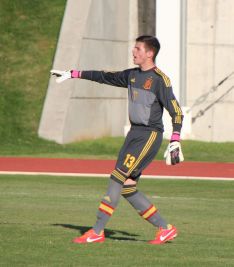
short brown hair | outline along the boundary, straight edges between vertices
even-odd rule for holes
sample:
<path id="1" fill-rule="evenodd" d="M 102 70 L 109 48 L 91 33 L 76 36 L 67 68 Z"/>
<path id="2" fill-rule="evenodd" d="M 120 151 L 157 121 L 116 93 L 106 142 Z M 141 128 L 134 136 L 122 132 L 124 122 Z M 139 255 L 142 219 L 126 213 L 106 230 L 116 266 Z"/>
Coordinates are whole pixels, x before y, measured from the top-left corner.
<path id="1" fill-rule="evenodd" d="M 154 52 L 153 59 L 154 61 L 160 49 L 160 44 L 157 38 L 153 36 L 147 35 L 143 35 L 136 38 L 136 42 L 143 42 L 145 45 L 146 49 L 151 50 Z"/>

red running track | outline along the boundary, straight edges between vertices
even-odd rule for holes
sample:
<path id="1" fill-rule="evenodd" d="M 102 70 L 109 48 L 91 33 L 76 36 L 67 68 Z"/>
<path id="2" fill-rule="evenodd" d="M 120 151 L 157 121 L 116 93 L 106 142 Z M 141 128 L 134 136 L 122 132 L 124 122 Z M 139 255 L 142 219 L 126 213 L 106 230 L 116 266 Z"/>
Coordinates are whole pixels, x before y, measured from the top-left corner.
<path id="1" fill-rule="evenodd" d="M 115 160 L 102 160 L 70 159 L 38 158 L 30 158 L 8 157 L 0 157 L 0 172 L 3 173 L 13 172 L 22 173 L 32 172 L 41 173 L 61 173 L 68 174 L 66 173 L 89 174 L 109 174 L 114 168 L 115 164 Z M 143 173 L 144 175 L 159 176 L 184 177 L 205 177 L 218 178 L 220 177 L 234 179 L 234 163 L 225 163 L 203 162 L 184 162 L 174 166 L 167 166 L 164 161 L 153 161 Z"/>

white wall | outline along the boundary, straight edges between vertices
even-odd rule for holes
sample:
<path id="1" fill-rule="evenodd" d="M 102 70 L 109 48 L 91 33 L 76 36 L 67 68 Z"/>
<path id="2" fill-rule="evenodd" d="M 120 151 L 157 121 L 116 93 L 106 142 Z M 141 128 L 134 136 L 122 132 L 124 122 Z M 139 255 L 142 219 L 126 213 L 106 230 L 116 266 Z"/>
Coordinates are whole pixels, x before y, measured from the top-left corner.
<path id="1" fill-rule="evenodd" d="M 187 99 L 188 105 L 192 106 L 200 96 L 210 92 L 219 82 L 234 70 L 234 32 L 232 26 L 234 22 L 234 0 L 195 0 L 188 0 L 187 11 L 187 94 Z M 193 138 L 197 140 L 225 142 L 223 141 L 234 141 L 234 125 L 233 121 L 234 107 L 234 89 L 226 95 L 217 103 L 212 105 L 215 101 L 228 91 L 228 89 L 234 85 L 234 75 L 220 86 L 219 89 L 209 94 L 205 101 L 195 106 L 192 110 L 193 118 L 200 111 L 211 105 L 213 106 L 208 110 L 192 124 Z"/>
<path id="2" fill-rule="evenodd" d="M 185 44 L 186 39 L 185 32 L 185 28 L 183 24 L 184 20 L 186 16 L 185 11 L 182 7 L 184 0 L 156 0 L 156 34 L 161 44 L 161 49 L 157 58 L 156 65 L 170 78 L 172 85 L 174 93 L 181 105 L 185 100 L 186 81 L 185 80 L 185 65 L 184 56 L 186 55 Z M 189 138 L 191 135 L 191 118 L 190 113 L 185 112 L 184 111 L 185 115 L 182 132 L 182 138 Z M 164 111 L 163 119 L 165 128 L 164 137 L 166 138 L 170 138 L 172 129 L 171 118 L 167 111 Z M 181 108 L 185 111 L 189 109 L 186 107 Z"/>
<path id="3" fill-rule="evenodd" d="M 174 92 L 179 101 L 180 95 L 180 42 L 181 38 L 180 15 L 181 17 L 180 10 L 181 12 L 180 4 L 181 0 L 156 0 L 156 34 L 161 44 L 161 49 L 157 58 L 157 65 L 171 80 L 173 87 Z"/>

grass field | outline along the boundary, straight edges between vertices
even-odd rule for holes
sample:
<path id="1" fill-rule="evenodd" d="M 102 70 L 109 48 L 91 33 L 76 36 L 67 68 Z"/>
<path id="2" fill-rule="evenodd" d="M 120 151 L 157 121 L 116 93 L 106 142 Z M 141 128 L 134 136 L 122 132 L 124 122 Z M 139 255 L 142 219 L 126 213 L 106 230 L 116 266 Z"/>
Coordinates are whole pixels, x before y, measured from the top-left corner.
<path id="1" fill-rule="evenodd" d="M 37 157 L 62 158 L 94 158 L 115 159 L 124 141 L 124 137 L 104 137 L 96 140 L 87 140 L 75 143 L 65 145 L 61 145 L 51 142 L 38 139 L 30 140 L 24 140 L 17 145 L 13 142 L 12 144 L 1 144 L 0 156 L 17 156 L 24 157 L 22 156 Z M 182 148 L 186 161 L 202 161 L 225 162 L 234 162 L 234 142 L 218 143 L 214 143 L 197 141 L 183 140 L 182 142 Z M 164 140 L 162 145 L 156 158 L 158 160 L 163 160 L 163 154 L 168 144 L 168 140 Z"/>
<path id="2" fill-rule="evenodd" d="M 152 238 L 154 234 L 154 228 L 137 215 L 137 214 L 123 198 L 106 229 L 106 242 L 102 244 L 79 245 L 70 243 L 73 238 L 81 234 L 94 224 L 97 207 L 107 185 L 107 179 L 97 178 L 75 178 L 43 176 L 11 176 L 1 175 L 0 180 L 0 231 L 1 255 L 0 266 L 120 266 L 171 266 L 187 266 L 191 267 L 210 266 L 234 266 L 234 237 L 233 226 L 234 182 L 214 181 L 148 180 L 141 180 L 138 187 L 149 197 L 154 204 L 160 208 L 161 212 L 167 219 L 178 227 L 180 233 L 177 239 L 172 243 L 161 246 L 148 245 L 146 241 Z"/>
<path id="3" fill-rule="evenodd" d="M 49 76 L 49 71 L 51 67 L 64 11 L 66 0 L 55 0 L 51 1 L 47 0 L 0 0 L 0 34 L 1 38 L 0 47 L 0 69 L 1 73 L 0 82 L 0 144 L 13 144 L 16 146 L 20 146 L 22 142 L 27 143 L 37 139 L 37 131 L 47 87 Z"/>

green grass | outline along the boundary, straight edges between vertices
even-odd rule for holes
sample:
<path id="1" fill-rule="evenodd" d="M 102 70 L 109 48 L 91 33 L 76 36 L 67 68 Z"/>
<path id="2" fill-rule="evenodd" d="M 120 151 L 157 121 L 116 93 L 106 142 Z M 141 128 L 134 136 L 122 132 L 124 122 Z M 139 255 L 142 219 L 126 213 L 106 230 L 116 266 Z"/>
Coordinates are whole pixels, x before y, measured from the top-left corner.
<path id="1" fill-rule="evenodd" d="M 9 144 L 1 144 L 0 156 L 20 156 L 41 157 L 64 158 L 95 158 L 116 159 L 117 155 L 124 141 L 124 137 L 117 137 L 113 138 L 109 137 L 104 137 L 96 140 L 88 140 L 66 145 L 61 145 L 43 140 L 38 139 L 28 140 L 23 140 L 16 145 L 15 143 Z M 225 162 L 234 162 L 234 143 L 214 143 L 195 141 L 184 140 L 182 143 L 182 147 L 186 162 L 187 161 L 202 161 Z M 164 140 L 156 159 L 161 160 L 163 159 L 163 154 L 169 141 Z"/>
<path id="2" fill-rule="evenodd" d="M 179 237 L 172 243 L 161 246 L 152 246 L 145 242 L 154 236 L 154 228 L 138 216 L 136 212 L 122 199 L 116 211 L 107 226 L 106 232 L 107 238 L 104 244 L 77 245 L 70 242 L 74 237 L 78 236 L 92 226 L 95 221 L 95 216 L 100 200 L 106 189 L 107 179 L 97 178 L 77 178 L 42 176 L 9 176 L 1 175 L 0 180 L 0 231 L 1 257 L 0 266 L 120 266 L 156 266 L 181 267 L 234 266 L 234 232 L 232 231 L 234 222 L 233 212 L 234 196 L 234 183 L 221 181 L 141 180 L 138 188 L 145 193 L 154 204 L 159 207 L 162 215 L 179 228 Z"/>
<path id="3" fill-rule="evenodd" d="M 0 87 L 0 144 L 11 144 L 20 145 L 23 141 L 28 142 L 36 138 L 38 126 L 48 82 L 49 73 L 52 63 L 65 5 L 66 0 L 55 0 L 51 1 L 45 0 L 0 0 L 0 34 L 1 38 L 0 47 L 0 70 L 1 74 Z"/>

